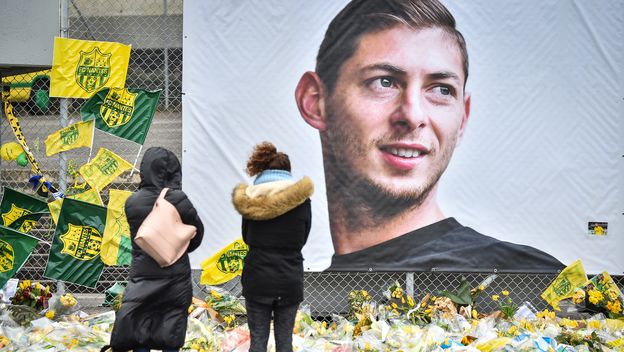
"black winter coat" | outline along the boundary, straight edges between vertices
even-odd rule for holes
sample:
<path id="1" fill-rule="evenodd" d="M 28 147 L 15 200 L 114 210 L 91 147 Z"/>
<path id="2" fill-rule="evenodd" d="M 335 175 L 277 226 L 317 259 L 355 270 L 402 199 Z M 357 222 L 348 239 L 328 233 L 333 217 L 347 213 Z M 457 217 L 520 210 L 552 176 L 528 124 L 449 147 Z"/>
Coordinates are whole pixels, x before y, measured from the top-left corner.
<path id="1" fill-rule="evenodd" d="M 242 184 L 236 187 L 233 193 L 233 202 L 236 208 L 243 217 L 242 224 L 242 235 L 250 250 L 245 258 L 242 276 L 243 295 L 248 300 L 265 304 L 291 305 L 300 303 L 303 299 L 303 257 L 301 251 L 307 240 L 311 226 L 311 202 L 309 198 L 313 192 L 313 185 L 310 179 L 306 177 L 298 182 L 286 181 L 278 181 L 249 186 Z"/>
<path id="2" fill-rule="evenodd" d="M 164 198 L 173 204 L 178 211 L 183 222 L 197 227 L 197 233 L 191 241 L 187 253 L 195 250 L 201 243 L 203 236 L 203 225 L 194 207 L 181 188 L 181 166 L 176 156 L 171 152 L 163 148 L 149 148 L 145 153 L 140 166 L 141 183 L 138 191 L 129 197 L 125 206 L 125 210 L 131 232 L 132 244 L 132 260 L 128 285 L 124 293 L 121 307 L 117 313 L 114 327 L 111 336 L 111 344 L 114 351 L 124 351 L 139 347 L 145 347 L 153 349 L 175 349 L 184 346 L 189 307 L 192 299 L 191 269 L 188 254 L 184 254 L 177 262 L 170 266 L 162 268 L 135 244 L 134 238 L 140 225 L 151 210 L 162 189 L 166 187 L 170 188 Z"/>

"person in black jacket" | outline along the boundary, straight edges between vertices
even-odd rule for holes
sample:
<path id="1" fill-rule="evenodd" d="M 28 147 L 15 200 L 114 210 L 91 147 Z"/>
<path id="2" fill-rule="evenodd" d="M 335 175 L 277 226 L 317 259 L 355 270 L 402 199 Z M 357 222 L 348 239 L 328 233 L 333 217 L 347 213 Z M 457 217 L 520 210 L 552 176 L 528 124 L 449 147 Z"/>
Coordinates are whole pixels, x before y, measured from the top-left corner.
<path id="1" fill-rule="evenodd" d="M 275 146 L 268 141 L 257 144 L 247 163 L 247 173 L 251 176 L 257 175 L 253 185 L 239 184 L 233 191 L 232 200 L 236 209 L 242 216 L 242 237 L 249 247 L 249 251 L 245 259 L 242 277 L 243 294 L 245 298 L 248 318 L 248 324 L 251 336 L 250 352 L 266 351 L 270 330 L 271 317 L 273 314 L 275 342 L 277 352 L 292 351 L 292 332 L 299 303 L 303 301 L 303 257 L 301 251 L 308 238 L 311 226 L 311 202 L 309 198 L 313 192 L 313 182 L 307 177 L 295 182 L 290 172 L 291 167 L 288 155 L 277 151 Z"/>
<path id="2" fill-rule="evenodd" d="M 148 351 L 152 349 L 167 351 L 178 351 L 184 344 L 187 326 L 188 312 L 192 297 L 191 269 L 188 254 L 184 254 L 179 260 L 170 266 L 162 268 L 133 241 L 137 231 L 143 221 L 150 212 L 158 196 L 163 188 L 170 188 L 164 198 L 175 206 L 185 224 L 196 226 L 197 232 L 186 252 L 191 252 L 201 245 L 204 228 L 195 208 L 181 188 L 181 166 L 177 157 L 169 150 L 157 147 L 147 149 L 140 165 L 140 175 L 141 179 L 139 190 L 127 199 L 125 210 L 131 232 L 132 244 L 132 263 L 130 269 L 128 285 L 123 295 L 121 307 L 117 313 L 111 337 L 111 345 L 114 351 Z"/>

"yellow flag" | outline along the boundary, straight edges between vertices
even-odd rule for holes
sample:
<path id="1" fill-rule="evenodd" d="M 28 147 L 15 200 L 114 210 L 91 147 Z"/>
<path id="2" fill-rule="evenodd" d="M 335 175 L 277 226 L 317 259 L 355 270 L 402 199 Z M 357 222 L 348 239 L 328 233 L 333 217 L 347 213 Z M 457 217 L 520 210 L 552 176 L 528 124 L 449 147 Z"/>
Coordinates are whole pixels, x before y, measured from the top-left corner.
<path id="1" fill-rule="evenodd" d="M 558 304 L 561 300 L 572 297 L 574 292 L 574 289 L 583 285 L 588 279 L 582 264 L 581 260 L 577 260 L 565 268 L 541 295 L 541 297 L 545 300 L 556 310 L 560 310 Z"/>
<path id="2" fill-rule="evenodd" d="M 45 141 L 46 149 L 46 155 L 50 156 L 60 152 L 82 147 L 91 147 L 93 138 L 94 120 L 79 122 L 59 130 L 49 135 Z"/>
<path id="3" fill-rule="evenodd" d="M 97 91 L 104 87 L 111 87 L 124 88 L 130 55 L 131 46 L 113 42 L 104 42 L 80 40 L 65 38 L 55 37 L 54 42 L 53 63 L 51 73 L 51 79 L 49 96 L 54 97 L 79 98 L 89 98 Z"/>
<path id="4" fill-rule="evenodd" d="M 83 165 L 79 168 L 79 172 L 87 183 L 93 188 L 97 190 L 101 190 L 125 171 L 129 170 L 133 167 L 130 163 L 111 151 L 105 148 L 100 148 L 95 158 L 88 163 Z"/>
<path id="5" fill-rule="evenodd" d="M 86 191 L 78 194 L 66 196 L 68 198 L 80 200 L 90 203 L 98 205 L 104 205 L 99 194 L 95 189 L 90 189 Z M 48 207 L 50 210 L 51 217 L 56 225 L 58 218 L 62 205 L 63 199 L 61 198 L 48 203 Z"/>
<path id="6" fill-rule="evenodd" d="M 208 259 L 204 260 L 201 264 L 202 272 L 200 278 L 200 283 L 208 285 L 217 285 L 228 281 L 242 274 L 243 266 L 243 261 L 247 254 L 249 249 L 241 237 L 231 243 Z"/>
<path id="7" fill-rule="evenodd" d="M 109 202 L 108 202 L 106 223 L 100 251 L 101 260 L 107 265 L 111 266 L 116 265 L 129 265 L 131 260 L 131 246 L 130 231 L 125 212 L 125 202 L 132 192 L 123 190 L 109 189 Z"/>

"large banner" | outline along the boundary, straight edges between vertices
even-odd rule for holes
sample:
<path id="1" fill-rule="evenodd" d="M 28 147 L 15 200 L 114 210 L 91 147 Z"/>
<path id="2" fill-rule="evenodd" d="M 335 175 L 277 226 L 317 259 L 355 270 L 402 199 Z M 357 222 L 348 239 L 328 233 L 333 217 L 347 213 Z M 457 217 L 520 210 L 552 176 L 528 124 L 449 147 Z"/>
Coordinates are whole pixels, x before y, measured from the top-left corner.
<path id="1" fill-rule="evenodd" d="M 254 145 L 267 139 L 290 156 L 294 178 L 308 176 L 316 183 L 312 200 L 313 226 L 303 253 L 305 270 L 456 270 L 549 272 L 580 259 L 589 273 L 623 274 L 624 267 L 624 164 L 621 159 L 624 149 L 624 69 L 624 6 L 617 0 L 593 2 L 548 0 L 515 1 L 443 1 L 444 6 L 419 12 L 419 5 L 405 11 L 393 1 L 364 1 L 341 12 L 349 1 L 269 1 L 255 2 L 189 0 L 184 2 L 183 143 L 183 185 L 200 214 L 206 229 L 203 245 L 191 255 L 193 268 L 241 235 L 241 220 L 231 204 L 231 193 L 237 182 L 253 183 L 244 170 Z"/>

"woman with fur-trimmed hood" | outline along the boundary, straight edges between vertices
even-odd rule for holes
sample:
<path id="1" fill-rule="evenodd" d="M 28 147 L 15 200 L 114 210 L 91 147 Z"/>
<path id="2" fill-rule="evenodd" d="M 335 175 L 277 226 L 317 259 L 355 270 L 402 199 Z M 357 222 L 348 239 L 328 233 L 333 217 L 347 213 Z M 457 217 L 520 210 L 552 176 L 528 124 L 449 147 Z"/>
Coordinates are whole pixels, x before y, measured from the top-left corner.
<path id="1" fill-rule="evenodd" d="M 309 198 L 313 192 L 313 183 L 307 176 L 297 182 L 290 173 L 291 167 L 288 155 L 277 151 L 276 147 L 270 142 L 262 142 L 256 146 L 247 163 L 246 172 L 251 176 L 257 176 L 253 185 L 239 184 L 233 191 L 232 200 L 236 209 L 242 216 L 242 237 L 249 247 L 249 252 L 245 259 L 242 277 L 243 294 L 245 298 L 251 339 L 250 352 L 266 351 L 269 336 L 271 317 L 273 313 L 275 339 L 277 352 L 292 351 L 292 332 L 299 303 L 303 301 L 303 257 L 301 251 L 307 240 L 311 226 L 311 202 Z"/>

